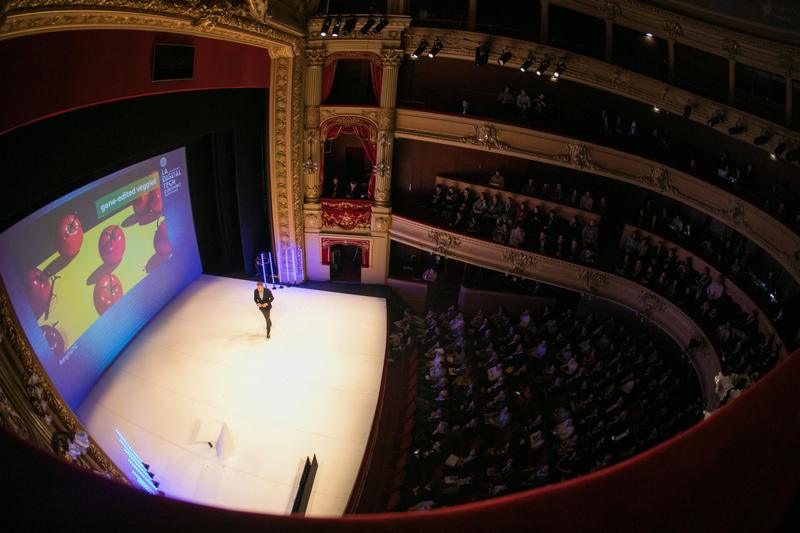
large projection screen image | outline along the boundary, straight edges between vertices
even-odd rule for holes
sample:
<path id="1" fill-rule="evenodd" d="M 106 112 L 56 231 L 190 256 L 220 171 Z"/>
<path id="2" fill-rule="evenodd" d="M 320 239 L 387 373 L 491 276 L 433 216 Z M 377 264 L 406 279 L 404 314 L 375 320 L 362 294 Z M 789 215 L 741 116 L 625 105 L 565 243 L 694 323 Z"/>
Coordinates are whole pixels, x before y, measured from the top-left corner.
<path id="1" fill-rule="evenodd" d="M 68 405 L 75 410 L 101 374 L 139 330 L 167 303 L 202 272 L 193 223 L 185 149 L 181 148 L 135 164 L 84 186 L 40 209 L 0 234 L 0 273 L 16 313 L 35 353 Z"/>

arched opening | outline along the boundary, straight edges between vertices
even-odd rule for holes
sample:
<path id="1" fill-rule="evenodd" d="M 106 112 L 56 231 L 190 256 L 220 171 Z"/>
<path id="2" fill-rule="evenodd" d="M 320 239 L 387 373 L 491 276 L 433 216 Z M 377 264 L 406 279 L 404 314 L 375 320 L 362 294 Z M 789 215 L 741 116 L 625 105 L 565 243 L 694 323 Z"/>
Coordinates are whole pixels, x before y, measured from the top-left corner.
<path id="1" fill-rule="evenodd" d="M 377 55 L 369 52 L 341 52 L 330 55 L 327 59 L 323 71 L 321 103 L 331 105 L 378 105 L 380 100 L 382 73 L 380 59 Z"/>
<path id="2" fill-rule="evenodd" d="M 349 244 L 336 244 L 331 246 L 330 251 L 330 281 L 361 283 L 362 250 L 360 246 Z"/>
<path id="3" fill-rule="evenodd" d="M 323 196 L 327 198 L 372 199 L 375 178 L 374 173 L 377 151 L 377 129 L 373 123 L 360 117 L 340 116 L 326 121 L 321 128 L 321 138 L 324 144 L 320 170 L 320 178 Z"/>

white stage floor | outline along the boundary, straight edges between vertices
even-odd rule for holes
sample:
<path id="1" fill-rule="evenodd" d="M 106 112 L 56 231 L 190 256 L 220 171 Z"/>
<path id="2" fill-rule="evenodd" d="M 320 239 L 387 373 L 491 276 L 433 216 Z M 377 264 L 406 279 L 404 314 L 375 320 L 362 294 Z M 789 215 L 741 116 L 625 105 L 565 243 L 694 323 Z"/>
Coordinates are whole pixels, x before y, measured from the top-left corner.
<path id="1" fill-rule="evenodd" d="M 386 339 L 386 305 L 383 299 L 295 288 L 274 291 L 272 339 L 266 340 L 264 320 L 252 300 L 254 282 L 201 275 L 142 330 L 97 383 L 77 412 L 90 434 L 125 473 L 131 471 L 114 430 L 119 429 L 144 462 L 148 462 L 168 497 L 231 509 L 280 514 L 290 513 L 305 457 L 317 454 L 319 468 L 308 508 L 308 515 L 334 516 L 343 514 L 361 463 L 374 416 L 381 381 Z M 229 427 L 233 442 L 214 449 L 199 441 L 202 424 L 224 422 Z"/>

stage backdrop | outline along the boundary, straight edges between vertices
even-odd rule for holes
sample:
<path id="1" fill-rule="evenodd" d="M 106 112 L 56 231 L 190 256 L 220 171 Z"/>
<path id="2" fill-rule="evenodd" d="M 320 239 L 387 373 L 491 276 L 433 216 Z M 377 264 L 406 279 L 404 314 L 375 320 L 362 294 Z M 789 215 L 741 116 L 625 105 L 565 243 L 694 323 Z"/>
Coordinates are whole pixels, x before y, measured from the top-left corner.
<path id="1" fill-rule="evenodd" d="M 127 167 L 88 184 L 43 207 L 0 234 L 0 273 L 16 313 L 34 350 L 48 374 L 70 407 L 75 410 L 98 378 L 136 333 L 165 305 L 202 271 L 194 230 L 185 149 L 180 148 Z"/>

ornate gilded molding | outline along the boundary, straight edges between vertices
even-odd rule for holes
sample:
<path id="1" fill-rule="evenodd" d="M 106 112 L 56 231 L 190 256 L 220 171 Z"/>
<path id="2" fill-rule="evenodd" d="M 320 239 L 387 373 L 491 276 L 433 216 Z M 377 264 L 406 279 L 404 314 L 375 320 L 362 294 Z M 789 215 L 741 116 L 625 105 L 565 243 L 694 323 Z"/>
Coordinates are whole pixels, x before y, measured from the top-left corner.
<path id="1" fill-rule="evenodd" d="M 578 277 L 583 281 L 585 289 L 593 294 L 607 285 L 609 281 L 608 274 L 594 270 L 583 270 L 578 273 Z"/>
<path id="2" fill-rule="evenodd" d="M 742 52 L 740 44 L 735 40 L 725 37 L 722 42 L 722 48 L 726 51 L 728 59 L 736 59 Z"/>
<path id="3" fill-rule="evenodd" d="M 681 24 L 673 20 L 664 20 L 664 30 L 667 34 L 671 40 L 675 40 L 683 35 L 683 29 Z"/>
<path id="4" fill-rule="evenodd" d="M 443 256 L 447 256 L 452 249 L 458 248 L 461 244 L 461 238 L 453 234 L 447 232 L 436 230 L 428 230 L 427 234 L 428 240 L 434 244 L 434 248 L 436 253 Z"/>
<path id="5" fill-rule="evenodd" d="M 653 167 L 649 175 L 643 175 L 638 177 L 639 182 L 662 193 L 673 192 L 681 193 L 678 189 L 671 184 L 670 177 L 671 175 L 669 169 L 663 166 Z"/>
<path id="6" fill-rule="evenodd" d="M 556 157 L 558 160 L 563 161 L 579 169 L 598 169 L 598 165 L 592 160 L 590 149 L 586 144 L 569 143 L 565 154 Z"/>
<path id="7" fill-rule="evenodd" d="M 318 229 L 322 227 L 321 223 L 320 218 L 317 212 L 307 212 L 304 217 L 305 219 L 304 224 L 306 229 Z"/>
<path id="8" fill-rule="evenodd" d="M 475 134 L 470 136 L 465 136 L 458 139 L 459 142 L 467 144 L 479 145 L 488 150 L 496 150 L 501 151 L 510 150 L 511 146 L 499 139 L 496 127 L 489 123 L 474 126 Z"/>
<path id="9" fill-rule="evenodd" d="M 310 68 L 313 67 L 321 68 L 324 64 L 327 56 L 327 51 L 324 49 L 306 49 L 305 54 L 306 66 Z"/>
<path id="10" fill-rule="evenodd" d="M 537 257 L 530 253 L 519 250 L 505 250 L 502 256 L 511 271 L 516 274 L 523 275 L 531 275 L 534 271 L 538 262 Z"/>
<path id="11" fill-rule="evenodd" d="M 385 232 L 389 230 L 391 220 L 389 216 L 375 216 L 373 213 L 372 228 L 373 230 L 379 232 Z"/>
<path id="12" fill-rule="evenodd" d="M 127 479 L 98 446 L 85 437 L 85 431 L 76 416 L 66 404 L 42 368 L 13 312 L 4 287 L 0 282 L 0 322 L 2 326 L 0 340 L 0 417 L 3 425 L 40 448 L 47 449 L 63 458 L 91 471 L 101 473 L 119 481 L 127 483 Z M 55 446 L 57 442 L 63 442 L 64 438 L 74 445 L 66 456 Z M 56 435 L 62 435 L 62 439 L 56 439 Z"/>
<path id="13" fill-rule="evenodd" d="M 642 290 L 639 294 L 639 300 L 642 306 L 642 311 L 645 313 L 649 313 L 654 311 L 663 312 L 667 307 L 667 302 L 662 298 L 656 294 L 648 290 Z"/>
<path id="14" fill-rule="evenodd" d="M 404 55 L 404 51 L 401 49 L 380 49 L 380 60 L 382 68 L 397 68 L 400 63 L 403 59 Z"/>
<path id="15" fill-rule="evenodd" d="M 620 16 L 622 11 L 620 5 L 616 1 L 610 0 L 600 0 L 600 8 L 604 15 L 605 20 L 613 22 Z"/>

